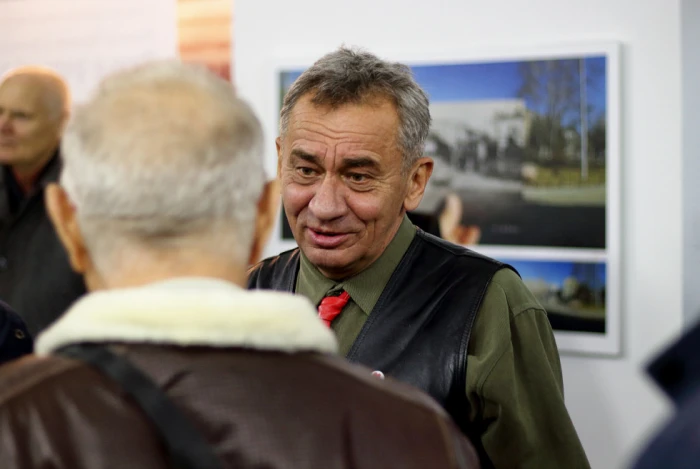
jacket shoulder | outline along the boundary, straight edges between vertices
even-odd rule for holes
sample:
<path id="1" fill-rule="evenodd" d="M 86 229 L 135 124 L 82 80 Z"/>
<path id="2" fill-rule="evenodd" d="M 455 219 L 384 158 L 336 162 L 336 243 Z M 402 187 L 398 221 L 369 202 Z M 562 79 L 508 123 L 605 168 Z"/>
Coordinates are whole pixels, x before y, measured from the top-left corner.
<path id="1" fill-rule="evenodd" d="M 0 367 L 0 452 L 3 456 L 2 468 L 15 469 L 41 466 L 82 468 L 101 467 L 150 467 L 159 469 L 165 467 L 161 446 L 149 423 L 138 409 L 115 384 L 82 362 L 59 356 L 38 357 L 31 355 Z M 84 442 L 89 442 L 89 449 Z"/>
<path id="2" fill-rule="evenodd" d="M 34 355 L 30 355 L 6 364 L 0 368 L 0 382 L 4 384 L 0 389 L 0 408 L 17 399 L 25 399 L 33 393 L 39 391 L 72 374 L 82 365 L 78 362 L 60 357 L 49 356 L 41 357 Z"/>
<path id="3" fill-rule="evenodd" d="M 494 273 L 499 270 L 504 269 L 508 269 L 519 275 L 513 267 L 505 263 L 474 251 L 463 246 L 457 245 L 436 236 L 430 234 L 418 229 L 416 233 L 417 242 L 428 250 L 431 257 L 440 256 L 444 262 L 454 262 L 463 265 L 476 266 L 488 269 Z"/>
<path id="4" fill-rule="evenodd" d="M 292 277 L 295 277 L 299 264 L 300 255 L 299 248 L 295 248 L 281 253 L 279 255 L 267 258 L 259 262 L 255 265 L 249 268 L 247 285 L 249 289 L 273 289 L 277 290 L 281 289 L 288 290 L 288 288 L 283 288 L 279 285 L 282 283 L 288 284 Z"/>
<path id="5" fill-rule="evenodd" d="M 410 409 L 433 414 L 438 418 L 446 418 L 447 414 L 442 407 L 428 395 L 409 385 L 393 379 L 380 379 L 372 375 L 371 370 L 364 366 L 356 364 L 332 355 L 318 355 L 317 360 L 337 374 L 345 377 L 348 381 L 348 387 L 358 387 L 367 389 L 369 393 L 377 393 L 402 404 Z"/>
<path id="6" fill-rule="evenodd" d="M 314 357 L 325 367 L 326 379 L 333 379 L 344 391 L 348 395 L 358 422 L 366 422 L 367 428 L 357 430 L 372 434 L 379 428 L 383 428 L 381 441 L 395 441 L 398 448 L 402 448 L 403 457 L 416 458 L 425 458 L 432 455 L 423 462 L 434 465 L 442 457 L 457 463 L 456 467 L 474 469 L 480 468 L 475 448 L 457 427 L 444 409 L 428 395 L 412 386 L 388 377 L 380 379 L 372 375 L 371 369 L 347 361 L 336 356 L 318 355 Z M 420 450 L 399 443 L 408 432 L 423 443 Z M 444 462 L 437 467 L 453 467 Z"/>

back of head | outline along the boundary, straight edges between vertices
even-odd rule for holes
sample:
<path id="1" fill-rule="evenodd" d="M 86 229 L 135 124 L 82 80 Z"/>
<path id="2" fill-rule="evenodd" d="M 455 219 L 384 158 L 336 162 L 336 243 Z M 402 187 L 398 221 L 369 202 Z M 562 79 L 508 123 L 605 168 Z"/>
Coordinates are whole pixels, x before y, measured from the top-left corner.
<path id="1" fill-rule="evenodd" d="M 399 144 L 403 152 L 404 168 L 410 167 L 414 161 L 423 155 L 423 147 L 429 131 L 431 121 L 427 96 L 414 79 L 409 67 L 403 64 L 385 61 L 370 53 L 356 49 L 342 47 L 337 50 L 322 57 L 303 73 L 292 85 L 285 96 L 280 115 L 280 135 L 285 135 L 293 108 L 302 96 L 311 94 L 311 102 L 315 105 L 335 108 L 348 104 L 363 104 L 376 99 L 389 99 L 396 108 L 400 123 L 399 134 Z"/>
<path id="2" fill-rule="evenodd" d="M 104 80 L 88 102 L 77 109 L 66 130 L 62 144 L 64 165 L 61 182 L 74 206 L 85 243 L 98 270 L 105 271 L 126 260 L 134 247 L 155 252 L 176 252 L 189 249 L 245 263 L 252 240 L 257 202 L 265 182 L 262 158 L 262 133 L 260 125 L 250 108 L 236 96 L 229 84 L 204 69 L 173 62 L 151 63 L 116 73 Z"/>

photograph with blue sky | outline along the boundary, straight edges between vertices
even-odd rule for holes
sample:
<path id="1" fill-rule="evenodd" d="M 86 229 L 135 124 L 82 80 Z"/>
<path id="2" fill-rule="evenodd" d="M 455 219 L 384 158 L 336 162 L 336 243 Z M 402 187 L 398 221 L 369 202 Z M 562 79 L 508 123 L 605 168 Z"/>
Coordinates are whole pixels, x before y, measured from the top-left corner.
<path id="1" fill-rule="evenodd" d="M 424 152 L 434 160 L 434 170 L 417 213 L 438 217 L 448 197 L 459 200 L 459 219 L 469 237 L 458 243 L 500 246 L 606 249 L 607 59 L 604 55 L 532 60 L 491 61 L 418 65 L 411 67 L 416 80 L 429 96 L 433 122 Z M 302 70 L 291 70 L 280 73 L 280 100 Z"/>
<path id="2" fill-rule="evenodd" d="M 588 119 L 604 118 L 606 107 L 605 57 L 585 57 L 578 59 L 467 63 L 428 65 L 420 65 L 411 67 L 416 80 L 428 95 L 431 103 L 457 101 L 472 101 L 517 98 L 523 97 L 528 108 L 541 114 L 547 113 L 548 100 L 526 93 L 524 88 L 528 78 L 522 68 L 539 66 L 546 68 L 555 65 L 567 65 L 578 69 L 582 63 L 585 69 L 589 69 L 589 75 L 586 79 L 586 92 L 589 109 Z M 303 70 L 292 70 L 280 72 L 281 87 L 285 92 L 301 74 Z M 574 122 L 581 117 L 572 111 L 569 116 Z M 540 81 L 543 87 L 547 86 L 548 81 Z M 580 82 L 572 86 L 580 89 Z M 551 71 L 553 81 L 555 71 Z"/>
<path id="3" fill-rule="evenodd" d="M 530 290 L 547 311 L 554 329 L 605 333 L 607 271 L 605 262 L 540 261 L 536 260 L 498 259 L 514 267 Z"/>
<path id="4" fill-rule="evenodd" d="M 547 100 L 529 94 L 524 90 L 528 77 L 526 68 L 540 69 L 540 83 L 544 86 L 564 75 L 566 67 L 577 72 L 581 65 L 590 72 L 586 82 L 587 101 L 591 112 L 597 117 L 604 113 L 606 108 L 605 57 L 586 57 L 578 59 L 544 60 L 538 61 L 487 62 L 481 63 L 431 65 L 411 67 L 416 80 L 428 94 L 431 102 L 485 100 L 511 98 L 524 98 L 527 108 L 544 115 L 547 111 Z M 571 84 L 573 88 L 580 88 L 580 82 Z M 572 113 L 570 118 L 574 120 L 578 117 Z M 561 71 L 554 68 L 561 67 Z M 548 72 L 551 76 L 545 77 Z"/>

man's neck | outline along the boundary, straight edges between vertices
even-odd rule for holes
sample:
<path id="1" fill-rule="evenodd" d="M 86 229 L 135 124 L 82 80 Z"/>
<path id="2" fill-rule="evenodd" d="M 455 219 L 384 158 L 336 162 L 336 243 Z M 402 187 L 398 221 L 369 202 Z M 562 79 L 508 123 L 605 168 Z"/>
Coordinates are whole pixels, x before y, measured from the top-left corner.
<path id="1" fill-rule="evenodd" d="M 17 183 L 23 194 L 29 194 L 35 186 L 42 168 L 38 171 L 30 173 L 19 172 L 14 168 L 10 169 Z"/>
<path id="2" fill-rule="evenodd" d="M 182 257 L 161 264 L 152 262 L 145 256 L 139 261 L 126 262 L 123 268 L 108 272 L 102 275 L 96 271 L 92 265 L 84 275 L 87 288 L 91 291 L 108 289 L 131 288 L 184 277 L 195 277 L 212 278 L 226 281 L 242 287 L 246 286 L 246 269 L 242 266 L 235 266 L 225 261 L 202 259 L 195 261 Z"/>
<path id="3" fill-rule="evenodd" d="M 14 178 L 21 190 L 23 194 L 28 194 L 34 189 L 43 171 L 49 163 L 55 154 L 55 150 L 52 150 L 51 152 L 41 158 L 31 165 L 21 166 L 12 166 L 11 171 Z"/>

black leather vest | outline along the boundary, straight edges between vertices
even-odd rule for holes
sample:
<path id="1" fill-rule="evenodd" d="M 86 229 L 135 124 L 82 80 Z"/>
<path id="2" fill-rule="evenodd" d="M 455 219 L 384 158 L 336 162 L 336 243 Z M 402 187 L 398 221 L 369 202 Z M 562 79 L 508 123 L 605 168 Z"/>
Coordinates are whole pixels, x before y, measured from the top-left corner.
<path id="1" fill-rule="evenodd" d="M 468 435 L 482 434 L 483 429 L 472 428 L 468 421 L 468 403 L 466 399 L 466 370 L 467 348 L 473 323 L 491 279 L 498 270 L 509 266 L 438 238 L 418 229 L 415 237 L 393 274 L 349 352 L 348 359 L 423 389 L 439 402 Z M 299 250 L 295 249 L 263 261 L 252 268 L 249 274 L 248 288 L 277 290 L 294 292 L 300 259 Z"/>

